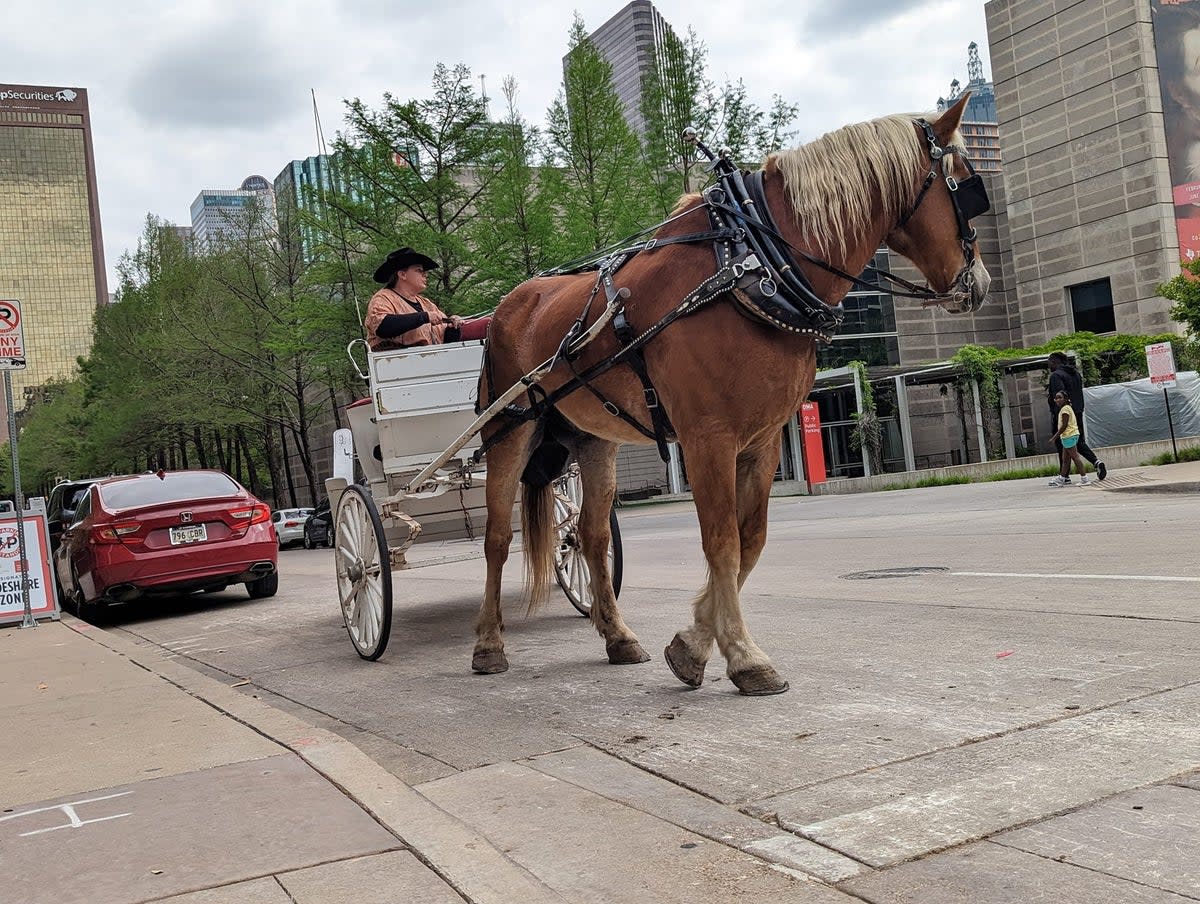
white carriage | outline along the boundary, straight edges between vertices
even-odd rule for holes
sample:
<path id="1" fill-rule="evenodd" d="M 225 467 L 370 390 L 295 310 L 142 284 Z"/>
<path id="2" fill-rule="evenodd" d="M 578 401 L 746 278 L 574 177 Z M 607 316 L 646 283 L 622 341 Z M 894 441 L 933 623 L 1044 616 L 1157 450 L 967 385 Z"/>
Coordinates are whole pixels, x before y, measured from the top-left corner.
<path id="1" fill-rule="evenodd" d="M 338 592 L 344 621 L 357 653 L 366 660 L 377 660 L 385 651 L 391 631 L 393 600 L 392 571 L 408 567 L 406 552 L 416 542 L 482 538 L 486 522 L 486 460 L 478 462 L 473 457 L 480 447 L 479 432 L 489 416 L 524 389 L 524 385 L 514 387 L 479 417 L 474 413 L 484 347 L 482 342 L 461 342 L 367 354 L 368 364 L 364 373 L 356 359 L 358 340 L 349 349 L 359 375 L 368 382 L 371 394 L 348 408 L 353 450 L 363 476 L 361 483 L 334 476 L 326 481 L 333 517 Z M 555 574 L 570 603 L 584 616 L 591 612 L 590 574 L 580 547 L 577 526 L 582 487 L 574 464 L 555 484 L 556 543 Z M 609 555 L 614 588 L 619 593 L 622 569 L 620 537 L 614 510 L 611 516 L 612 540 Z"/>

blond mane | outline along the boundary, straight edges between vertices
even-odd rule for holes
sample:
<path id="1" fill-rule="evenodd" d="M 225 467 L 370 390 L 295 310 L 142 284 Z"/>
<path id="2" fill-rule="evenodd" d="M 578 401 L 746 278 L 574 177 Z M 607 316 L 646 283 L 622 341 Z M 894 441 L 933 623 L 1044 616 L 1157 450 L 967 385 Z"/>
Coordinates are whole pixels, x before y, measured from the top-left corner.
<path id="1" fill-rule="evenodd" d="M 848 238 L 859 239 L 870 221 L 875 196 L 882 197 L 884 216 L 894 222 L 911 209 L 917 192 L 916 171 L 925 168 L 924 150 L 912 122 L 922 114 L 898 114 L 840 128 L 798 148 L 775 152 L 764 163 L 764 169 L 774 164 L 783 179 L 786 192 L 802 235 L 816 252 L 828 256 L 834 251 L 845 257 Z M 953 142 L 961 144 L 961 138 L 956 132 Z M 936 118 L 926 114 L 930 122 Z"/>

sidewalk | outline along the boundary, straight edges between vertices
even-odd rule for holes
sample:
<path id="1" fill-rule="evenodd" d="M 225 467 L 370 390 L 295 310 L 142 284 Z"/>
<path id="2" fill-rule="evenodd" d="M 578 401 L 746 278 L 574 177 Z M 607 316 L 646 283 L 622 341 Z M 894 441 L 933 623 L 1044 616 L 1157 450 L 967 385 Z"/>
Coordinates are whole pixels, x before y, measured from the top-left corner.
<path id="1" fill-rule="evenodd" d="M 321 904 L 340 901 L 489 902 L 559 902 L 563 899 L 509 860 L 479 834 L 441 810 L 337 736 L 304 723 L 234 689 L 66 615 L 62 622 L 0 629 L 0 725 L 0 757 L 8 766 L 0 780 L 0 864 L 5 864 L 2 899 L 13 904 L 94 904 L 165 900 L 182 904 Z"/>
<path id="2" fill-rule="evenodd" d="M 8 766 L 0 780 L 0 899 L 7 904 L 137 904 L 246 904 L 606 902 L 751 902 L 978 904 L 1043 899 L 1063 904 L 1116 900 L 1160 904 L 1200 898 L 1200 772 L 1191 771 L 1200 760 L 1200 687 L 1190 678 L 1151 701 L 1136 697 L 975 745 L 948 747 L 920 760 L 827 780 L 816 798 L 810 788 L 777 798 L 775 810 L 750 814 L 584 743 L 539 746 L 537 756 L 499 755 L 492 764 L 410 787 L 349 741 L 261 701 L 244 680 L 217 680 L 167 657 L 161 648 L 66 617 L 31 629 L 0 628 L 0 755 Z M 1099 489 L 1122 492 L 1194 492 L 1200 488 L 1200 462 L 1114 471 Z M 499 747 L 513 723 L 487 723 Z M 706 716 L 723 706 L 741 706 L 715 697 L 705 702 Z M 1113 667 L 1103 666 L 1086 680 L 1112 680 Z M 455 559 L 431 545 L 430 565 Z M 1030 804 L 1016 816 L 1004 807 L 1027 797 Z M 828 809 L 832 802 L 861 800 L 843 812 Z M 598 864 L 617 861 L 625 872 L 614 874 Z"/>

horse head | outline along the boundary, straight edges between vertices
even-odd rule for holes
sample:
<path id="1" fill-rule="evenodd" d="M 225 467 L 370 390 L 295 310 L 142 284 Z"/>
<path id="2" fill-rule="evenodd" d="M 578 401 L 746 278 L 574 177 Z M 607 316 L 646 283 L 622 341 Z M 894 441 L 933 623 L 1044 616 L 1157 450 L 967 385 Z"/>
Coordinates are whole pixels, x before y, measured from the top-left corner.
<path id="1" fill-rule="evenodd" d="M 951 313 L 971 312 L 981 308 L 992 280 L 979 255 L 975 231 L 969 220 L 989 210 L 990 204 L 982 179 L 967 160 L 959 128 L 968 97 L 968 92 L 932 123 L 920 118 L 914 121 L 913 128 L 923 149 L 922 166 L 917 177 L 920 181 L 912 204 L 885 238 L 887 246 L 910 260 L 926 276 L 929 286 L 941 296 L 926 300 L 925 305 L 936 304 Z"/>

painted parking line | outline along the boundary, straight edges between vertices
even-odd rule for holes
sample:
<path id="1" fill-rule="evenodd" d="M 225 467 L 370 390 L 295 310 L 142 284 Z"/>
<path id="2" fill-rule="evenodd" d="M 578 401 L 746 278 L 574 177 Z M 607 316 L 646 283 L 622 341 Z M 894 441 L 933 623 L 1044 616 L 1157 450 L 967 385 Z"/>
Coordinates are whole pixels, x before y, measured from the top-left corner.
<path id="1" fill-rule="evenodd" d="M 1004 578 L 1045 579 L 1109 580 L 1128 581 L 1171 582 L 1200 582 L 1200 577 L 1188 576 L 1129 575 L 1060 573 L 1052 574 L 1028 573 L 957 572 L 948 572 L 952 576 L 987 577 Z"/>

